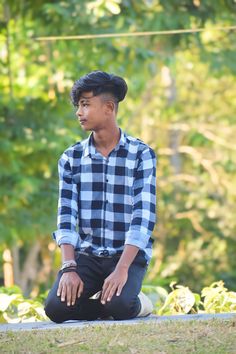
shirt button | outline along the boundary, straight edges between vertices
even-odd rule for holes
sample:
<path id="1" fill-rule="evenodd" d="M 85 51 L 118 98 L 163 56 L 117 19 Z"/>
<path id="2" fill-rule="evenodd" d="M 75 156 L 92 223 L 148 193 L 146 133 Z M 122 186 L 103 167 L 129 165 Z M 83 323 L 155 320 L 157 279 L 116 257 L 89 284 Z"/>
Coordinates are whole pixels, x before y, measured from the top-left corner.
<path id="1" fill-rule="evenodd" d="M 110 181 L 108 180 L 110 179 L 106 178 L 106 182 Z"/>

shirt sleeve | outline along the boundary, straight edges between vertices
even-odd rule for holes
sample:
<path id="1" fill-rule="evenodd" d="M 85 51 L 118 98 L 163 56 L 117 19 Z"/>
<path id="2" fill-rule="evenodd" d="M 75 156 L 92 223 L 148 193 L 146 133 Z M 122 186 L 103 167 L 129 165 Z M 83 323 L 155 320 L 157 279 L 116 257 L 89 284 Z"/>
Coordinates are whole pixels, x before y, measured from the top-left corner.
<path id="1" fill-rule="evenodd" d="M 77 226 L 78 214 L 78 206 L 77 202 L 78 198 L 77 184 L 73 183 L 71 167 L 68 156 L 64 152 L 58 162 L 59 184 L 59 194 L 58 205 L 57 226 L 57 230 L 53 233 L 53 237 L 56 241 L 59 246 L 65 243 L 73 245 L 75 247 L 77 244 L 79 237 L 79 235 L 76 230 Z"/>
<path id="2" fill-rule="evenodd" d="M 147 245 L 155 225 L 156 219 L 156 157 L 154 151 L 149 148 L 145 149 L 141 155 L 137 169 L 133 187 L 134 199 L 133 208 L 133 212 L 130 227 L 126 235 L 126 239 L 125 244 L 135 245 L 141 249 L 145 249 Z"/>

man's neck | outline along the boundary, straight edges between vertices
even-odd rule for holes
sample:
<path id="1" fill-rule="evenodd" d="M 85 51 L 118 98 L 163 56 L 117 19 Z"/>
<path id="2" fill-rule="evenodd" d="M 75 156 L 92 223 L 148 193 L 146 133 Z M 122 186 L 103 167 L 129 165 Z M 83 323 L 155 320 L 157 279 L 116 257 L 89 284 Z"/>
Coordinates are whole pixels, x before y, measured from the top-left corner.
<path id="1" fill-rule="evenodd" d="M 100 130 L 96 132 L 93 132 L 93 142 L 96 148 L 102 155 L 106 156 L 110 155 L 109 154 L 114 148 L 118 143 L 120 139 L 120 130 L 118 126 L 115 126 L 112 130 L 110 129 L 106 129 Z"/>

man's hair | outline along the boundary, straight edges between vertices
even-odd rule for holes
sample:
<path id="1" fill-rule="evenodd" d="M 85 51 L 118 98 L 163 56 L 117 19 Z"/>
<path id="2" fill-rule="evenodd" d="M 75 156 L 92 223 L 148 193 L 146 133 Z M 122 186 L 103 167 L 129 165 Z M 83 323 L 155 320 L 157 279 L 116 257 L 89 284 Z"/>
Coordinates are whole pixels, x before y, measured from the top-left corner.
<path id="1" fill-rule="evenodd" d="M 118 76 L 101 71 L 96 70 L 91 72 L 86 75 L 82 76 L 79 80 L 75 81 L 71 91 L 71 99 L 73 106 L 77 106 L 80 98 L 83 92 L 92 92 L 94 96 L 98 96 L 98 95 L 106 93 L 110 94 L 114 97 L 116 104 L 124 99 L 126 95 L 128 88 L 126 83 L 124 79 Z"/>

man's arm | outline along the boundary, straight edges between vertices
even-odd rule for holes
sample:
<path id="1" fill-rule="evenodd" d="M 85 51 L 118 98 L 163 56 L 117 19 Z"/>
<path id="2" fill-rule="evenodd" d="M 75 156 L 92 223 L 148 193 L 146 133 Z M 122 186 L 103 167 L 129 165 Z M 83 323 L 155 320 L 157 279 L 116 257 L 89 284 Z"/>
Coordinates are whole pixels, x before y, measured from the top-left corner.
<path id="1" fill-rule="evenodd" d="M 114 272 L 109 275 L 106 279 L 103 286 L 101 301 L 103 304 L 110 300 L 115 293 L 119 296 L 128 278 L 128 270 L 139 250 L 145 248 L 148 242 L 154 227 L 156 218 L 156 158 L 154 152 L 148 148 L 142 153 L 136 173 L 134 185 L 134 200 L 133 213 L 130 228 L 127 235 L 123 252 Z"/>
<path id="2" fill-rule="evenodd" d="M 61 250 L 62 263 L 67 262 L 65 261 L 75 260 L 75 254 L 74 247 L 72 245 L 68 244 L 63 244 L 60 246 Z"/>
<path id="3" fill-rule="evenodd" d="M 153 150 L 148 148 L 142 152 L 136 172 L 133 190 L 134 192 L 134 198 L 133 213 L 131 222 L 130 227 L 127 233 L 126 238 L 125 244 L 135 245 L 141 249 L 145 249 L 153 231 L 155 225 L 156 219 L 156 158 L 155 154 Z"/>
<path id="4" fill-rule="evenodd" d="M 57 219 L 57 230 L 53 234 L 53 236 L 59 246 L 62 244 L 70 244 L 75 247 L 77 244 L 79 235 L 76 230 L 77 225 L 78 211 L 78 194 L 77 187 L 75 183 L 73 183 L 72 175 L 71 166 L 69 158 L 66 153 L 63 153 L 60 159 L 58 164 L 59 184 L 58 212 Z"/>
<path id="5" fill-rule="evenodd" d="M 114 294 L 116 293 L 116 296 L 119 296 L 127 280 L 128 276 L 128 270 L 139 250 L 140 249 L 135 246 L 129 245 L 125 245 L 124 249 L 120 258 L 119 262 L 118 262 L 114 272 L 111 273 L 105 280 L 103 287 L 101 299 L 101 303 L 104 304 L 108 301 L 110 301 Z"/>
<path id="6" fill-rule="evenodd" d="M 75 304 L 76 298 L 78 298 L 82 295 L 84 285 L 83 282 L 79 276 L 75 271 L 71 271 L 63 274 L 60 280 L 57 292 L 57 296 L 60 296 L 62 302 L 67 301 L 67 306 L 73 305 Z M 73 246 L 69 244 L 62 244 L 61 246 L 62 260 L 63 263 L 67 261 L 75 260 L 75 255 Z"/>
<path id="7" fill-rule="evenodd" d="M 78 197 L 77 187 L 74 182 L 73 184 L 71 168 L 68 156 L 64 153 L 61 157 L 58 164 L 59 180 L 59 193 L 58 206 L 57 231 L 53 235 L 61 249 L 62 259 L 62 263 L 69 261 L 75 260 L 74 248 L 78 240 L 78 234 L 76 230 L 78 211 L 78 207 L 77 203 Z M 80 296 L 83 290 L 83 282 L 75 271 L 71 271 L 63 274 L 60 280 L 58 288 L 57 295 L 61 297 L 61 301 L 67 301 L 67 306 L 74 305 L 76 298 Z"/>

